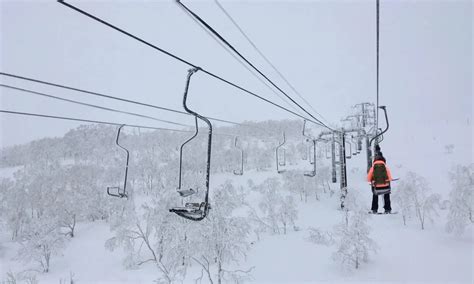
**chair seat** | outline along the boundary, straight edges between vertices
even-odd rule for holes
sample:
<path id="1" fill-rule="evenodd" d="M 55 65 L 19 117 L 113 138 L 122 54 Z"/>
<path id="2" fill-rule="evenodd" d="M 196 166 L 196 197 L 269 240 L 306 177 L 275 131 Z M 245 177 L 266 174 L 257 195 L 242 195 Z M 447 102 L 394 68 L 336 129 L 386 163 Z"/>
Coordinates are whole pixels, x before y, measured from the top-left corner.
<path id="1" fill-rule="evenodd" d="M 200 203 L 186 203 L 184 207 L 176 207 L 169 209 L 169 211 L 178 215 L 185 218 L 193 220 L 200 219 L 204 217 L 206 212 L 205 213 L 205 208 L 206 206 L 204 202 Z M 208 205 L 208 209 L 210 209 L 210 205 Z"/>
<path id="2" fill-rule="evenodd" d="M 391 188 L 389 187 L 387 188 L 379 188 L 381 189 L 373 188 L 372 190 L 374 195 L 378 195 L 389 194 L 391 193 Z"/>
<path id="3" fill-rule="evenodd" d="M 187 197 L 196 193 L 197 193 L 197 190 L 195 190 L 191 188 L 187 189 L 180 189 L 176 191 L 180 194 L 181 197 Z"/>
<path id="4" fill-rule="evenodd" d="M 127 194 L 126 193 L 121 187 L 116 186 L 114 187 L 107 187 L 107 194 L 111 196 L 122 198 L 128 198 Z M 111 192 L 112 189 L 115 192 Z"/>

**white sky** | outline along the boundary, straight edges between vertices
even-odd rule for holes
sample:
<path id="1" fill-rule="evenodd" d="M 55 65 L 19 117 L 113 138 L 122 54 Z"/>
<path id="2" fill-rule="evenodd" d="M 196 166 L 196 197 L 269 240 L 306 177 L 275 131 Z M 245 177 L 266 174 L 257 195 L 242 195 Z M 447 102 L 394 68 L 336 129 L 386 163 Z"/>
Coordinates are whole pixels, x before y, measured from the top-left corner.
<path id="1" fill-rule="evenodd" d="M 0 70 L 149 103 L 182 110 L 181 104 L 187 66 L 53 1 L 1 1 L 1 53 Z M 224 1 L 220 2 L 266 55 L 318 111 L 332 123 L 337 123 L 356 103 L 375 100 L 375 1 L 354 1 L 322 0 L 318 1 Z M 393 135 L 403 135 L 427 124 L 472 122 L 472 1 L 397 1 L 381 0 L 381 104 L 388 105 Z M 192 62 L 281 104 L 280 100 L 245 69 L 178 7 L 171 1 L 70 1 L 75 5 Z M 277 119 L 294 117 L 201 73 L 194 76 L 189 96 L 189 104 L 204 115 L 235 121 Z M 169 127 L 174 126 L 69 104 L 0 88 L 0 104 L 3 109 Z M 22 143 L 46 136 L 59 136 L 80 123 L 0 114 L 0 146 Z M 289 89 L 264 62 L 220 11 L 213 1 L 184 1 L 187 5 L 206 20 L 253 62 L 291 94 Z M 61 96 L 192 124 L 193 118 L 90 97 L 77 93 L 1 77 L 0 82 Z"/>

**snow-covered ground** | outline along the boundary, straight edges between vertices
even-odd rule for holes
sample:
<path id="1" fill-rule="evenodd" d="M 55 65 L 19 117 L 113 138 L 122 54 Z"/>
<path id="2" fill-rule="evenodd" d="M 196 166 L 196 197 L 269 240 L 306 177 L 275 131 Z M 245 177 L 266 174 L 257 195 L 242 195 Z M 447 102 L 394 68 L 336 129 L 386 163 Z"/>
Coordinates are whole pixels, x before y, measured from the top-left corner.
<path id="1" fill-rule="evenodd" d="M 322 194 L 319 202 L 311 195 L 306 204 L 296 197 L 298 208 L 297 231 L 289 230 L 287 235 L 276 235 L 262 234 L 259 241 L 254 241 L 243 267 L 254 267 L 252 271 L 253 283 L 313 283 L 324 282 L 337 283 L 341 282 L 410 283 L 473 283 L 473 230 L 472 225 L 463 236 L 455 236 L 445 232 L 446 211 L 441 211 L 434 223 L 427 223 L 425 230 L 421 230 L 418 221 L 412 217 L 404 227 L 401 214 L 391 215 L 370 215 L 368 222 L 372 229 L 371 236 L 378 245 L 378 251 L 356 271 L 347 271 L 331 258 L 336 247 L 315 244 L 308 241 L 310 226 L 329 231 L 343 219 L 343 213 L 339 208 L 338 184 L 332 184 L 337 193 L 331 197 L 327 194 Z M 110 251 L 105 248 L 104 242 L 113 236 L 108 224 L 102 220 L 91 223 L 78 223 L 75 237 L 70 241 L 61 256 L 53 257 L 50 272 L 37 276 L 41 283 L 57 283 L 61 279 L 69 279 L 71 272 L 78 283 L 151 283 L 158 278 L 158 273 L 151 263 L 136 270 L 126 270 L 122 264 L 124 253 L 121 249 Z M 443 200 L 447 198 L 451 187 L 448 174 L 454 165 L 472 163 L 472 143 L 468 139 L 458 140 L 451 154 L 446 151 L 445 145 L 450 144 L 444 137 L 435 137 L 430 147 L 409 147 L 404 151 L 393 152 L 394 145 L 401 144 L 391 140 L 383 149 L 394 176 L 403 178 L 407 170 L 413 170 L 427 178 L 434 192 L 441 194 Z M 361 154 L 348 160 L 349 190 L 359 191 L 361 201 L 369 210 L 371 199 L 371 193 L 365 181 L 365 155 Z M 0 241 L 0 279 L 6 279 L 6 273 L 23 271 L 29 268 L 16 260 L 17 244 L 9 240 L 8 234 L 2 233 Z M 257 185 L 269 177 L 279 176 L 274 170 L 265 172 L 247 172 L 242 176 L 220 174 L 212 176 L 211 187 L 215 188 L 226 180 L 231 179 L 249 191 L 249 202 L 256 206 L 259 201 L 246 184 L 250 178 Z M 200 269 L 192 266 L 187 273 L 186 283 L 191 283 L 200 275 Z M 1 177 L 11 177 L 16 168 L 7 168 L 0 171 Z M 461 129 L 452 129 L 466 134 L 466 127 Z M 393 185 L 393 191 L 398 190 L 396 181 Z M 416 145 L 417 139 L 410 141 L 404 141 Z M 397 212 L 397 203 L 392 206 Z M 380 201 L 379 208 L 383 207 Z"/>
<path id="2" fill-rule="evenodd" d="M 473 283 L 473 242 L 472 229 L 462 237 L 456 237 L 444 232 L 445 212 L 442 212 L 435 224 L 429 224 L 423 232 L 416 221 L 411 219 L 405 227 L 400 215 L 378 215 L 369 217 L 369 223 L 373 230 L 371 236 L 379 246 L 378 253 L 373 256 L 368 263 L 353 272 L 346 271 L 331 258 L 335 248 L 314 244 L 308 241 L 308 228 L 313 227 L 329 230 L 342 220 L 342 212 L 338 209 L 339 203 L 338 193 L 331 197 L 322 194 L 321 200 L 317 201 L 311 196 L 307 203 L 298 201 L 299 217 L 297 223 L 299 230 L 295 232 L 291 230 L 285 235 L 274 235 L 262 234 L 260 240 L 253 243 L 244 265 L 252 268 L 253 283 L 277 283 L 354 282 L 389 282 L 412 283 L 416 282 L 435 283 Z M 157 278 L 157 270 L 151 265 L 146 265 L 137 270 L 125 270 L 122 264 L 123 253 L 121 250 L 109 251 L 104 246 L 105 241 L 113 236 L 108 224 L 102 221 L 91 223 L 82 223 L 78 225 L 75 237 L 68 244 L 62 256 L 53 257 L 50 272 L 39 276 L 40 283 L 58 283 L 59 279 L 69 279 L 72 272 L 77 283 L 150 283 Z M 3 234 L 0 258 L 1 262 L 0 271 L 3 278 L 10 271 L 17 272 L 25 269 L 24 265 L 15 260 L 17 244 L 9 241 L 7 236 Z M 363 171 L 355 171 L 350 175 L 349 182 L 355 185 L 350 190 L 360 190 L 368 208 L 370 202 L 370 193 L 363 180 Z M 250 175 L 257 184 L 270 176 L 277 176 L 272 172 L 253 172 L 241 177 L 231 176 L 237 183 L 245 185 Z M 191 267 L 185 282 L 191 282 L 199 276 L 199 269 Z M 213 184 L 219 184 L 230 176 L 216 175 L 213 180 Z M 350 163 L 364 165 L 363 157 L 351 159 Z"/>

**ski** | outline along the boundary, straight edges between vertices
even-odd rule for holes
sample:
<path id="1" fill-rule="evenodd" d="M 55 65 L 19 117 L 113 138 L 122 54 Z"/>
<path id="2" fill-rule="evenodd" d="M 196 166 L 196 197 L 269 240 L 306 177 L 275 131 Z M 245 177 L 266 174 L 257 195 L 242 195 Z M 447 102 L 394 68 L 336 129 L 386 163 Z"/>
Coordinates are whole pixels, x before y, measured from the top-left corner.
<path id="1" fill-rule="evenodd" d="M 398 212 L 397 211 L 393 211 L 389 213 L 381 212 L 374 213 L 371 211 L 369 211 L 368 214 L 377 215 L 389 215 L 398 214 Z"/>

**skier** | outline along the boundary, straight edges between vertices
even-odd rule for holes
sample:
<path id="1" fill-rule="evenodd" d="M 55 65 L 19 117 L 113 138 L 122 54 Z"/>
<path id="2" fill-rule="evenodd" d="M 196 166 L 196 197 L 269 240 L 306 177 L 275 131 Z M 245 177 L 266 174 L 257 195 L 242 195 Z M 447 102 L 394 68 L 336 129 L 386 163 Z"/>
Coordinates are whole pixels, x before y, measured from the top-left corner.
<path id="1" fill-rule="evenodd" d="M 389 169 L 386 165 L 386 161 L 381 152 L 377 151 L 373 164 L 368 173 L 367 180 L 371 184 L 372 188 L 373 195 L 372 202 L 372 208 L 371 206 L 372 213 L 376 214 L 378 210 L 378 195 L 384 194 L 384 204 L 385 214 L 390 214 L 392 209 L 391 208 L 390 196 L 391 190 L 390 182 L 392 181 L 391 173 Z"/>

